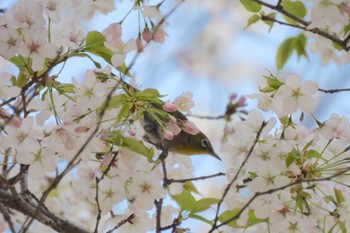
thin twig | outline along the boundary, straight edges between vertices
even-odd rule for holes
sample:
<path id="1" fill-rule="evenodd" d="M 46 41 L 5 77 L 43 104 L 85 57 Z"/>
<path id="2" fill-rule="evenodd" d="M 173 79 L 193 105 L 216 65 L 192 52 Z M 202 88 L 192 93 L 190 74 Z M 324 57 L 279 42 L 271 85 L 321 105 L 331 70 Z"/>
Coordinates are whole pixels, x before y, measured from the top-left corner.
<path id="1" fill-rule="evenodd" d="M 259 130 L 256 135 L 254 142 L 250 148 L 249 152 L 248 152 L 246 157 L 240 166 L 232 180 L 231 180 L 225 189 L 223 194 L 219 202 L 218 201 L 216 212 L 214 221 L 211 230 L 208 232 L 213 232 L 216 228 L 217 230 L 217 224 L 219 216 L 220 209 L 223 202 L 230 189 L 233 184 L 237 179 L 241 171 L 247 162 L 250 157 L 253 153 L 253 151 L 260 137 L 261 133 L 265 126 L 266 126 L 267 122 L 263 122 Z"/>
<path id="2" fill-rule="evenodd" d="M 107 233 L 111 233 L 119 228 L 123 225 L 127 223 L 131 223 L 132 225 L 132 220 L 134 219 L 136 215 L 134 213 L 130 215 L 125 219 L 119 222 L 118 224 L 108 231 L 107 232 Z"/>
<path id="3" fill-rule="evenodd" d="M 10 215 L 8 211 L 3 205 L 3 204 L 0 203 L 0 211 L 2 214 L 4 219 L 7 223 L 9 227 L 9 230 L 12 232 L 10 233 L 15 233 L 16 231 Z"/>
<path id="4" fill-rule="evenodd" d="M 114 153 L 114 154 L 106 169 L 103 172 L 100 178 L 96 177 L 95 179 L 96 183 L 96 188 L 95 199 L 98 211 L 96 218 L 96 222 L 95 226 L 94 233 L 98 233 L 98 229 L 101 218 L 101 215 L 102 211 L 100 206 L 98 192 L 99 194 L 99 183 L 104 179 L 105 175 L 107 175 L 110 169 L 114 163 L 116 158 L 118 154 L 119 153 Z M 106 156 L 108 156 L 107 154 Z"/>
<path id="5" fill-rule="evenodd" d="M 211 175 L 196 177 L 184 179 L 167 179 L 167 185 L 170 185 L 172 183 L 185 183 L 191 181 L 205 180 L 211 178 L 222 176 L 226 175 L 225 174 L 225 173 L 220 172 L 212 175 Z"/>
<path id="6" fill-rule="evenodd" d="M 261 19 L 270 21 L 289 26 L 294 27 L 313 33 L 330 40 L 342 47 L 344 50 L 349 51 L 350 47 L 347 45 L 349 40 L 350 40 L 350 34 L 343 40 L 324 31 L 318 28 L 308 28 L 308 27 L 311 23 L 304 20 L 293 14 L 289 12 L 284 9 L 281 3 L 281 1 L 278 1 L 277 5 L 275 5 L 259 0 L 251 0 L 261 5 L 276 11 L 292 19 L 303 26 L 296 25 L 283 22 L 267 16 L 263 15 Z"/>
<path id="7" fill-rule="evenodd" d="M 156 233 L 160 233 L 162 229 L 161 226 L 161 214 L 163 202 L 163 198 L 160 198 L 159 201 L 155 200 L 156 210 Z"/>
<path id="8" fill-rule="evenodd" d="M 226 225 L 231 222 L 239 218 L 243 211 L 249 207 L 249 206 L 257 197 L 269 194 L 271 194 L 278 191 L 283 190 L 287 188 L 298 184 L 305 183 L 312 183 L 317 182 L 328 181 L 349 171 L 350 171 L 350 168 L 348 168 L 336 173 L 331 176 L 322 178 L 304 180 L 300 179 L 288 184 L 275 188 L 271 189 L 261 192 L 256 192 L 249 200 L 240 210 L 236 215 L 228 219 L 215 227 L 217 229 L 222 226 Z"/>
<path id="9" fill-rule="evenodd" d="M 319 88 L 318 91 L 326 93 L 334 94 L 333 93 L 341 92 L 350 91 L 350 88 L 346 88 L 334 89 L 330 89 L 326 90 L 328 89 L 323 89 Z"/>

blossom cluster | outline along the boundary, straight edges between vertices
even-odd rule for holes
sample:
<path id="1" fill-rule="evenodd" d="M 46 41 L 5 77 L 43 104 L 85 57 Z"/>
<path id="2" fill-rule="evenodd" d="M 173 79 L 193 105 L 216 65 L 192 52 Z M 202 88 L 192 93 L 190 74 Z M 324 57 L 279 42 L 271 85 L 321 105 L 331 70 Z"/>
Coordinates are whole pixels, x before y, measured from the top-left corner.
<path id="1" fill-rule="evenodd" d="M 0 81 L 0 147 L 1 175 L 0 194 L 17 195 L 18 190 L 35 204 L 43 192 L 50 190 L 44 202 L 44 210 L 99 231 L 107 231 L 117 226 L 119 232 L 144 232 L 162 228 L 182 232 L 187 229 L 177 227 L 188 218 L 197 218 L 217 228 L 222 221 L 229 232 L 234 228 L 249 228 L 254 225 L 271 232 L 346 232 L 350 227 L 350 202 L 345 198 L 348 194 L 350 123 L 348 118 L 333 114 L 323 122 L 315 121 L 317 127 L 309 129 L 299 124 L 293 117 L 298 112 L 311 115 L 317 106 L 316 94 L 319 89 L 315 81 L 304 81 L 296 74 L 289 74 L 281 78 L 273 75 L 265 76 L 266 85 L 250 98 L 257 99 L 260 110 L 273 112 L 278 117 L 269 119 L 266 124 L 261 112 L 254 110 L 250 111 L 244 119 L 231 117 L 236 114 L 245 114 L 246 99 L 233 94 L 223 117 L 226 121 L 224 142 L 221 149 L 223 161 L 227 167 L 225 174 L 228 182 L 216 198 L 198 198 L 198 191 L 189 177 L 194 177 L 194 167 L 190 158 L 172 153 L 165 158 L 154 146 L 146 143 L 142 123 L 145 114 L 155 113 L 153 117 L 162 128 L 165 139 L 171 140 L 182 131 L 194 136 L 200 132 L 196 125 L 180 112 L 191 114 L 191 109 L 194 105 L 191 93 L 184 93 L 173 101 L 160 102 L 161 95 L 155 89 L 137 90 L 125 82 L 126 76 L 133 76 L 125 63 L 127 54 L 133 51 L 142 52 L 146 43 L 154 42 L 163 43 L 167 35 L 165 31 L 166 21 L 159 8 L 165 1 L 153 6 L 148 5 L 149 1 L 133 1 L 131 9 L 143 17 L 144 24 L 138 23 L 138 32 L 134 39 L 123 40 L 123 20 L 112 23 L 100 32 L 94 31 L 85 34 L 78 22 L 91 19 L 98 13 L 106 14 L 115 9 L 115 1 L 111 0 L 64 0 L 60 1 L 42 0 L 21 0 L 0 17 L 0 56 L 18 68 L 18 76 L 3 72 Z M 328 1 L 312 1 L 310 29 L 321 29 L 339 36 L 348 25 L 350 2 L 342 0 Z M 87 70 L 82 79 L 73 76 L 69 83 L 62 83 L 58 66 L 65 63 L 73 57 L 93 61 L 94 69 Z M 24 215 L 2 209 L 4 219 L 0 219 L 0 229 L 6 231 L 7 224 L 27 222 Z M 197 213 L 216 207 L 217 214 L 214 221 Z M 322 45 L 325 62 L 333 56 L 334 48 Z M 36 222 L 31 226 L 30 231 L 49 232 L 46 227 Z M 109 65 L 104 68 L 94 57 L 99 57 Z M 208 145 L 209 141 L 203 140 L 200 145 Z M 119 78 L 111 70 L 120 72 Z M 47 189 L 57 182 L 57 186 Z"/>
<path id="2" fill-rule="evenodd" d="M 237 225 L 243 228 L 251 226 L 252 221 L 259 225 L 259 231 L 284 232 L 329 232 L 343 231 L 350 228 L 348 217 L 349 204 L 345 197 L 349 191 L 347 178 L 349 173 L 347 162 L 349 157 L 350 123 L 347 118 L 334 114 L 318 127 L 310 130 L 291 119 L 285 120 L 284 116 L 289 116 L 298 109 L 309 113 L 315 106 L 315 93 L 318 85 L 312 81 L 301 82 L 297 75 L 289 74 L 283 82 L 274 77 L 267 82 L 271 85 L 261 89 L 263 93 L 270 89 L 271 97 L 266 93 L 253 94 L 252 98 L 259 98 L 259 108 L 264 111 L 270 110 L 282 119 L 277 125 L 278 120 L 271 118 L 263 128 L 264 119 L 261 113 L 255 110 L 248 113 L 246 121 L 238 121 L 231 123 L 231 133 L 222 147 L 222 152 L 228 156 L 224 157 L 228 166 L 227 179 L 232 180 L 236 173 L 240 171 L 239 178 L 230 190 L 225 201 L 228 210 L 239 210 L 252 200 L 251 204 L 244 210 L 239 218 L 234 220 Z M 247 164 L 239 170 L 248 155 Z M 278 91 L 272 91 L 273 87 Z M 252 146 L 254 150 L 250 152 Z"/>
<path id="3" fill-rule="evenodd" d="M 312 4 L 310 8 L 310 23 L 307 28 L 311 30 L 316 29 L 320 29 L 327 32 L 336 37 L 342 39 L 346 38 L 346 33 L 348 32 L 347 27 L 349 26 L 350 10 L 350 2 L 346 0 L 334 0 L 320 1 L 308 0 Z M 313 41 L 310 45 L 310 50 L 317 53 L 321 55 L 321 63 L 324 65 L 330 62 L 330 61 L 334 61 L 339 64 L 343 64 L 349 62 L 349 53 L 345 51 L 337 51 L 331 41 L 321 37 L 312 37 Z M 350 45 L 348 41 L 346 45 L 347 47 Z"/>

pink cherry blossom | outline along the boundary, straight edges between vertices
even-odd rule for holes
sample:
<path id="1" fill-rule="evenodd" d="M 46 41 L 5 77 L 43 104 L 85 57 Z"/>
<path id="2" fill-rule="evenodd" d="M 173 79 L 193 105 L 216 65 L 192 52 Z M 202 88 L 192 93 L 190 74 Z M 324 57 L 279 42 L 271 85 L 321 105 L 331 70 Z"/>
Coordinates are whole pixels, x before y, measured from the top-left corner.
<path id="1" fill-rule="evenodd" d="M 164 111 L 171 112 L 176 112 L 177 110 L 177 105 L 176 105 L 173 103 L 167 101 L 167 102 L 164 103 L 162 108 L 163 108 Z"/>
<path id="2" fill-rule="evenodd" d="M 344 117 L 341 117 L 336 114 L 332 114 L 330 118 L 326 120 L 323 126 L 320 130 L 320 134 L 326 138 L 326 139 L 330 140 L 334 138 L 345 140 L 350 140 L 350 124 L 348 119 Z"/>
<path id="3" fill-rule="evenodd" d="M 191 113 L 190 109 L 194 107 L 194 103 L 192 99 L 193 98 L 193 94 L 189 92 L 186 92 L 181 95 L 182 96 L 177 97 L 174 101 L 174 103 L 178 108 L 179 111 Z"/>
<path id="4" fill-rule="evenodd" d="M 31 1 L 32 0 L 25 0 L 21 1 L 9 10 L 5 15 L 5 20 L 10 27 L 16 29 L 20 28 L 25 29 L 36 30 L 43 27 L 45 25 L 45 21 L 43 17 L 43 7 L 41 3 L 39 1 L 35 0 Z"/>
<path id="5" fill-rule="evenodd" d="M 99 184 L 98 189 L 99 193 L 98 197 L 101 210 L 103 214 L 105 214 L 109 212 L 115 204 L 117 204 L 123 200 L 125 198 L 124 193 L 125 193 L 123 185 L 115 185 L 117 184 L 121 184 L 119 179 L 117 178 L 109 178 L 105 177 Z"/>
<path id="6" fill-rule="evenodd" d="M 286 77 L 285 85 L 284 85 L 279 88 L 278 93 L 282 96 L 283 100 L 283 106 L 284 110 L 288 113 L 294 113 L 299 109 L 304 112 L 311 113 L 315 109 L 316 105 L 316 101 L 313 96 L 317 92 L 318 88 L 318 84 L 316 82 L 309 80 L 302 83 L 300 77 L 295 74 L 291 74 Z"/>
<path id="7" fill-rule="evenodd" d="M 182 127 L 183 127 L 182 129 L 186 132 L 192 135 L 195 135 L 199 133 L 200 131 L 197 126 L 196 126 L 194 122 L 190 121 L 186 121 L 182 123 Z"/>
<path id="8" fill-rule="evenodd" d="M 57 55 L 57 51 L 54 45 L 47 42 L 47 29 L 41 28 L 35 31 L 30 31 L 24 27 L 23 31 L 23 35 L 25 40 L 23 44 L 22 44 L 17 52 L 26 58 L 32 58 L 32 67 L 34 71 L 38 71 L 44 68 L 44 62 L 46 58 L 55 58 Z"/>
<path id="9" fill-rule="evenodd" d="M 22 40 L 16 29 L 10 28 L 6 28 L 1 26 L 0 29 L 0 52 L 3 57 L 7 59 L 9 59 L 16 55 L 18 52 L 19 46 L 22 42 Z"/>
<path id="10" fill-rule="evenodd" d="M 133 179 L 132 183 L 128 187 L 128 192 L 129 190 L 128 197 L 129 201 L 131 201 L 131 205 L 143 209 L 148 210 L 152 208 L 154 204 L 154 200 L 162 197 L 165 195 L 165 191 L 159 179 L 156 179 L 161 176 L 161 175 L 159 170 L 154 170 L 146 173 L 142 172 L 137 172 L 133 174 Z"/>

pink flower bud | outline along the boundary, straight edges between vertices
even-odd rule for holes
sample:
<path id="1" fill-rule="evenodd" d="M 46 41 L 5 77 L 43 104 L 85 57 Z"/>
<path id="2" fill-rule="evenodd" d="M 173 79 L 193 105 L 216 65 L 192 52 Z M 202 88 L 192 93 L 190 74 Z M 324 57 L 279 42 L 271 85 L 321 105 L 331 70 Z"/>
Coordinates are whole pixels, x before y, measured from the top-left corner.
<path id="1" fill-rule="evenodd" d="M 154 42 L 161 43 L 163 43 L 167 34 L 162 28 L 158 27 L 154 29 L 156 31 L 153 31 L 153 38 Z"/>
<path id="2" fill-rule="evenodd" d="M 184 126 L 183 130 L 188 133 L 192 135 L 195 135 L 199 133 L 200 131 L 194 123 L 195 122 L 190 121 L 186 121 L 185 123 L 184 121 L 183 128 Z"/>
<path id="3" fill-rule="evenodd" d="M 143 51 L 143 45 L 142 40 L 140 37 L 136 39 L 136 48 L 138 53 L 144 52 Z"/>
<path id="4" fill-rule="evenodd" d="M 173 134 L 171 131 L 167 130 L 164 132 L 164 137 L 165 139 L 170 141 L 171 140 L 172 140 L 174 135 Z"/>
<path id="5" fill-rule="evenodd" d="M 229 98 L 230 100 L 231 101 L 235 100 L 237 97 L 237 93 L 234 93 L 230 94 Z"/>
<path id="6" fill-rule="evenodd" d="M 148 43 L 150 42 L 152 38 L 151 39 L 152 33 L 149 29 L 148 27 L 147 27 L 143 30 L 142 35 L 143 40 L 147 42 Z"/>
<path id="7" fill-rule="evenodd" d="M 177 125 L 177 122 L 175 117 L 171 116 L 167 126 L 166 129 L 166 130 L 170 131 L 173 135 L 177 135 L 181 132 L 181 128 Z"/>
<path id="8" fill-rule="evenodd" d="M 177 111 L 177 106 L 173 103 L 169 102 L 165 102 L 163 105 L 163 110 L 169 112 L 173 112 Z"/>
<path id="9" fill-rule="evenodd" d="M 350 15 L 350 7 L 348 3 L 346 2 L 344 2 L 340 4 L 340 7 L 342 11 L 349 15 Z"/>
<path id="10" fill-rule="evenodd" d="M 10 125 L 16 128 L 19 128 L 21 126 L 22 122 L 22 121 L 21 119 L 17 117 L 14 117 L 10 120 L 9 125 Z"/>
<path id="11" fill-rule="evenodd" d="M 239 106 L 245 106 L 246 104 L 246 99 L 243 95 L 242 98 L 241 96 L 238 102 Z"/>
<path id="12" fill-rule="evenodd" d="M 132 129 L 131 128 L 128 132 L 131 137 L 135 137 L 136 135 L 136 130 Z"/>

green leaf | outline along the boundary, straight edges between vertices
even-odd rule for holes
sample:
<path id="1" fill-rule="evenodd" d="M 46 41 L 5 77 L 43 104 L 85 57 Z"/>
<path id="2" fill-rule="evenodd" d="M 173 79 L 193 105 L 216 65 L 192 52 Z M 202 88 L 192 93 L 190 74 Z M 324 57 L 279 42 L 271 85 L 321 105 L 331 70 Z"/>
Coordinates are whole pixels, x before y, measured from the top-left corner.
<path id="1" fill-rule="evenodd" d="M 289 116 L 285 116 L 280 118 L 279 119 L 282 125 L 283 124 L 285 126 L 286 126 L 290 125 L 291 121 L 290 117 Z"/>
<path id="2" fill-rule="evenodd" d="M 288 167 L 296 161 L 296 158 L 293 154 L 289 153 L 285 159 L 285 163 L 287 168 L 290 168 Z"/>
<path id="3" fill-rule="evenodd" d="M 253 13 L 259 12 L 262 8 L 263 7 L 259 4 L 251 0 L 240 0 L 241 4 L 243 5 L 245 9 L 251 12 L 255 12 Z"/>
<path id="4" fill-rule="evenodd" d="M 302 56 L 308 57 L 307 56 L 307 54 L 305 49 L 306 43 L 306 38 L 304 34 L 300 34 L 299 36 L 295 38 L 295 49 L 299 58 Z"/>
<path id="5" fill-rule="evenodd" d="M 324 198 L 325 200 L 333 202 L 337 202 L 336 201 L 333 196 L 329 195 L 326 195 Z"/>
<path id="6" fill-rule="evenodd" d="M 212 225 L 213 222 L 199 215 L 193 214 L 190 215 L 191 218 L 199 220 L 204 222 L 210 225 Z"/>
<path id="7" fill-rule="evenodd" d="M 321 155 L 318 151 L 314 150 L 309 150 L 307 153 L 307 158 L 312 158 L 323 159 Z"/>
<path id="8" fill-rule="evenodd" d="M 75 93 L 74 85 L 69 83 L 64 83 L 54 82 L 53 85 L 54 88 L 62 94 L 65 93 Z"/>
<path id="9" fill-rule="evenodd" d="M 295 43 L 294 38 L 287 38 L 279 47 L 277 53 L 276 60 L 277 58 L 276 64 L 277 62 L 277 69 L 280 70 L 281 70 L 288 59 L 292 53 L 294 46 Z"/>
<path id="10" fill-rule="evenodd" d="M 343 49 L 345 48 L 341 45 L 333 41 L 332 40 L 332 44 L 335 49 L 339 51 L 345 50 Z"/>
<path id="11" fill-rule="evenodd" d="M 191 211 L 195 208 L 196 204 L 196 200 L 195 199 L 191 193 L 191 192 L 185 189 L 184 189 L 182 193 L 178 195 L 174 195 L 173 198 L 178 204 L 181 208 L 183 210 Z"/>
<path id="12" fill-rule="evenodd" d="M 246 29 L 253 24 L 259 21 L 260 20 L 260 16 L 257 14 L 252 15 L 249 19 L 248 19 L 246 27 L 243 29 Z"/>
<path id="13" fill-rule="evenodd" d="M 227 210 L 221 214 L 220 214 L 219 218 L 218 218 L 221 223 L 225 222 L 230 219 L 234 218 L 239 213 L 240 209 L 236 209 L 232 210 Z M 238 225 L 236 222 L 237 218 L 236 220 L 230 221 L 227 225 L 232 227 L 235 228 L 243 228 L 243 227 Z"/>
<path id="14" fill-rule="evenodd" d="M 308 149 L 312 144 L 313 143 L 313 139 L 312 139 L 303 147 L 302 151 L 304 151 Z"/>
<path id="15" fill-rule="evenodd" d="M 113 52 L 108 48 L 104 45 L 105 38 L 100 32 L 96 31 L 92 31 L 87 34 L 85 41 L 86 44 L 84 52 L 85 51 L 86 51 L 98 56 L 102 58 L 107 62 L 110 64 L 111 64 L 111 58 L 113 54 Z"/>
<path id="16" fill-rule="evenodd" d="M 27 64 L 26 63 L 26 59 L 25 59 L 21 56 L 15 56 L 11 58 L 10 61 L 20 69 L 25 68 Z"/>
<path id="17" fill-rule="evenodd" d="M 193 192 L 199 194 L 198 190 L 196 188 L 192 182 L 187 182 L 183 185 L 184 189 L 185 189 L 191 192 Z"/>
<path id="18" fill-rule="evenodd" d="M 274 90 L 278 90 L 284 83 L 283 83 L 271 74 L 269 75 L 271 76 L 267 76 L 265 75 L 262 77 L 266 78 L 268 86 L 270 87 Z"/>
<path id="19" fill-rule="evenodd" d="M 99 32 L 97 31 L 90 31 L 87 35 L 85 40 L 86 48 L 89 48 L 99 46 L 104 46 L 105 37 Z"/>
<path id="20" fill-rule="evenodd" d="M 340 228 L 342 233 L 344 233 L 348 232 L 347 229 L 347 227 L 346 227 L 344 222 L 339 221 L 338 224 L 339 228 Z"/>
<path id="21" fill-rule="evenodd" d="M 219 202 L 219 199 L 215 198 L 205 198 L 198 200 L 196 204 L 194 210 L 193 208 L 192 213 L 204 211 L 210 208 L 210 206 Z"/>
<path id="22" fill-rule="evenodd" d="M 117 70 L 123 74 L 129 77 L 132 77 L 131 73 L 129 72 L 129 68 L 127 67 L 125 63 L 121 66 L 116 67 Z"/>
<path id="23" fill-rule="evenodd" d="M 16 84 L 15 85 L 19 87 L 24 87 L 27 83 L 27 75 L 26 75 L 22 72 L 20 72 L 16 80 Z"/>
<path id="24" fill-rule="evenodd" d="M 125 94 L 119 94 L 121 95 L 113 96 L 111 97 L 108 105 L 108 111 L 109 109 L 118 108 L 124 104 L 125 104 L 126 100 L 127 102 L 129 98 L 129 96 Z"/>
<path id="25" fill-rule="evenodd" d="M 134 106 L 133 103 L 129 102 L 127 102 L 123 104 L 120 110 L 118 117 L 117 123 L 122 122 L 130 113 L 131 108 Z"/>
<path id="26" fill-rule="evenodd" d="M 298 1 L 284 0 L 283 2 L 282 0 L 282 5 L 283 9 L 294 15 L 299 18 L 304 18 L 307 12 L 305 5 L 300 1 Z M 288 23 L 294 24 L 298 24 L 299 23 L 289 17 L 283 15 L 285 19 Z"/>
<path id="27" fill-rule="evenodd" d="M 140 91 L 136 93 L 136 97 L 138 97 L 138 99 L 143 100 L 151 100 L 160 98 L 161 96 L 157 89 L 149 88 L 146 89 L 142 91 Z"/>
<path id="28" fill-rule="evenodd" d="M 345 201 L 345 199 L 341 190 L 339 189 L 334 188 L 335 195 L 337 202 L 337 203 L 341 203 Z"/>
<path id="29" fill-rule="evenodd" d="M 264 219 L 260 219 L 255 216 L 254 211 L 255 210 L 249 210 L 248 215 L 247 224 L 246 222 L 245 228 L 247 228 L 257 224 L 265 222 L 268 223 L 268 218 Z"/>
<path id="30" fill-rule="evenodd" d="M 268 20 L 263 20 L 264 23 L 269 26 L 269 32 L 270 32 L 274 24 L 274 21 Z M 275 12 L 271 12 L 273 13 L 269 13 L 269 14 L 265 16 L 272 19 L 274 19 L 276 18 L 276 14 Z"/>
<path id="31" fill-rule="evenodd" d="M 152 148 L 147 148 L 143 143 L 143 142 L 132 138 L 123 136 L 120 132 L 121 131 L 112 131 L 108 136 L 106 140 L 108 142 L 114 145 L 128 149 L 146 157 L 150 162 L 154 156 L 154 152 Z"/>

